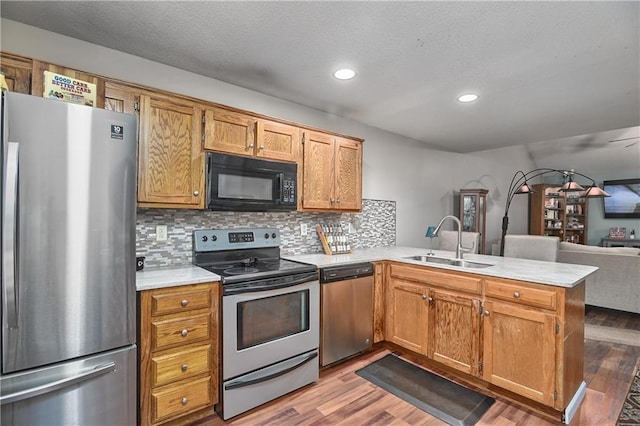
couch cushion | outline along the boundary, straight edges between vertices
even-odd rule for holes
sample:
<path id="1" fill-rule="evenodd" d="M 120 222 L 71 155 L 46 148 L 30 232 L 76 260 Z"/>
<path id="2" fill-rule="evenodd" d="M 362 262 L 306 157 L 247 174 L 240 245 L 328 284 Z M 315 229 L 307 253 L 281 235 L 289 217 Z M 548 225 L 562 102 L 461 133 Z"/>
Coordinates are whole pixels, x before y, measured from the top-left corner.
<path id="1" fill-rule="evenodd" d="M 632 247 L 608 247 L 592 246 L 573 243 L 565 242 L 560 242 L 559 249 L 562 250 L 589 252 L 605 254 L 619 254 L 636 255 L 640 255 L 640 249 Z"/>

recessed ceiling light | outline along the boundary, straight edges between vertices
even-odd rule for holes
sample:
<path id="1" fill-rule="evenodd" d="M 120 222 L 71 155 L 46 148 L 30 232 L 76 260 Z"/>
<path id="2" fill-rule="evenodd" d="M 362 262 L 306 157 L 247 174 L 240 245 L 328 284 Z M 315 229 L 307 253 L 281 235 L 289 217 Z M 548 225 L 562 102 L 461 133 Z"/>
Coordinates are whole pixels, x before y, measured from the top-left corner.
<path id="1" fill-rule="evenodd" d="M 334 72 L 334 77 L 341 80 L 348 80 L 353 78 L 356 74 L 354 70 L 346 68 L 342 69 L 340 69 Z"/>
<path id="2" fill-rule="evenodd" d="M 460 102 L 466 103 L 475 101 L 476 100 L 480 97 L 479 96 L 475 94 L 464 94 L 460 96 L 456 99 Z"/>

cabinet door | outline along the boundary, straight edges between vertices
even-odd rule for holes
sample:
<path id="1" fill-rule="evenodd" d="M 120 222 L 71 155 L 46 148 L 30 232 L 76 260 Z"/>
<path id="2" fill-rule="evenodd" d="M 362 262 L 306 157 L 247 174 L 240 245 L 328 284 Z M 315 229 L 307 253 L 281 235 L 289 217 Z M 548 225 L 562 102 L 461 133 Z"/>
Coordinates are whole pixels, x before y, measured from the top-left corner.
<path id="1" fill-rule="evenodd" d="M 131 88 L 127 86 L 118 84 L 119 83 L 105 82 L 105 102 L 104 109 L 131 114 L 138 115 L 138 110 L 137 105 L 139 102 L 139 95 L 134 88 Z"/>
<path id="2" fill-rule="evenodd" d="M 553 406 L 556 374 L 555 316 L 546 312 L 495 301 L 486 301 L 484 309 L 483 377 L 486 381 L 549 406 Z"/>
<path id="3" fill-rule="evenodd" d="M 257 145 L 256 156 L 275 160 L 291 162 L 297 162 L 300 141 L 299 136 L 300 131 L 298 127 L 276 122 L 264 120 L 258 120 L 257 125 Z"/>
<path id="4" fill-rule="evenodd" d="M 430 319 L 430 357 L 434 360 L 469 374 L 478 375 L 480 330 L 480 300 L 473 298 L 435 290 L 430 293 L 431 298 Z"/>
<path id="5" fill-rule="evenodd" d="M 154 203 L 177 208 L 204 208 L 204 154 L 200 146 L 201 122 L 201 110 L 190 103 L 179 103 L 160 96 L 141 95 L 140 100 L 140 118 L 138 186 L 138 200 L 140 204 L 149 207 L 154 207 Z"/>
<path id="6" fill-rule="evenodd" d="M 32 61 L 29 59 L 9 54 L 3 53 L 0 56 L 0 70 L 4 75 L 9 91 L 20 93 L 29 94 L 31 93 L 31 83 Z"/>
<path id="7" fill-rule="evenodd" d="M 253 156 L 255 152 L 256 119 L 250 116 L 222 109 L 207 109 L 205 112 L 204 149 L 211 150 L 232 154 Z"/>
<path id="8" fill-rule="evenodd" d="M 426 286 L 414 284 L 403 280 L 391 279 L 387 295 L 387 312 L 386 339 L 405 348 L 421 354 L 427 355 L 428 341 L 429 311 L 428 290 Z"/>
<path id="9" fill-rule="evenodd" d="M 48 71 L 63 75 L 70 78 L 84 81 L 96 85 L 96 103 L 95 107 L 104 108 L 105 84 L 105 80 L 102 78 L 92 74 L 56 65 L 34 60 L 33 65 L 32 95 L 42 97 L 44 90 L 44 71 Z"/>
<path id="10" fill-rule="evenodd" d="M 333 171 L 334 144 L 333 137 L 321 133 L 305 131 L 303 141 L 303 190 L 302 207 L 312 209 L 332 209 L 334 200 L 333 195 L 334 169 Z"/>
<path id="11" fill-rule="evenodd" d="M 335 155 L 335 167 L 336 171 L 335 194 L 335 208 L 343 210 L 361 210 L 362 206 L 362 143 L 339 138 L 336 140 Z"/>

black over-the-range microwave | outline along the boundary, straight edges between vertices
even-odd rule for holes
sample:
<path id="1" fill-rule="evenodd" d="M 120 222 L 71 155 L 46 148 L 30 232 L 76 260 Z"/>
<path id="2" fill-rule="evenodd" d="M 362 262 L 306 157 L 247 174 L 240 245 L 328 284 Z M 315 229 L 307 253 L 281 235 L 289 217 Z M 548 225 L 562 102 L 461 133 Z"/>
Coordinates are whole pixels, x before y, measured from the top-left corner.
<path id="1" fill-rule="evenodd" d="M 209 152 L 207 156 L 207 179 L 206 183 L 207 201 L 208 210 L 229 211 L 251 211 L 256 212 L 279 211 L 292 211 L 297 209 L 297 165 L 293 163 L 258 159 L 233 155 L 213 153 Z"/>

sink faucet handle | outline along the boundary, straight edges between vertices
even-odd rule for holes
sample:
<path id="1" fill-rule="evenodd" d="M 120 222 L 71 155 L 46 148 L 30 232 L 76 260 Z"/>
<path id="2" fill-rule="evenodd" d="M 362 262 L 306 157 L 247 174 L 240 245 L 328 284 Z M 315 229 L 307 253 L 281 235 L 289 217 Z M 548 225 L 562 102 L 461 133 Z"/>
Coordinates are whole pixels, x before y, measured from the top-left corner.
<path id="1" fill-rule="evenodd" d="M 428 226 L 428 227 L 426 231 L 425 237 L 432 238 L 436 235 L 434 235 L 435 231 L 435 226 Z"/>

